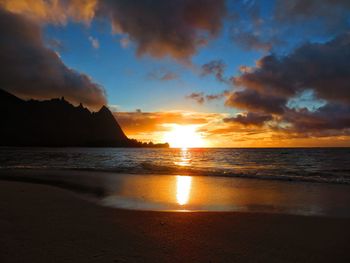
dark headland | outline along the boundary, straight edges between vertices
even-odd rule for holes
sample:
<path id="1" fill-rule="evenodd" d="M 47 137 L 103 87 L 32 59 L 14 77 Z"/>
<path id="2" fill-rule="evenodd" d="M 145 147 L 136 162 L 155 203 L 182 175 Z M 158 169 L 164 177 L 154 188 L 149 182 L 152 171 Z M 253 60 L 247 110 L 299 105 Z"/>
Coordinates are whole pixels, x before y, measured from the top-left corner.
<path id="1" fill-rule="evenodd" d="M 35 146 L 58 147 L 156 147 L 165 148 L 170 146 L 167 143 L 163 144 L 143 143 L 133 139 L 129 139 L 125 134 L 109 109 L 105 105 L 97 112 L 91 112 L 81 104 L 76 107 L 65 100 L 64 98 L 41 101 L 35 100 L 23 100 L 5 91 L 0 89 L 0 120 L 1 124 L 0 135 L 0 146 Z"/>

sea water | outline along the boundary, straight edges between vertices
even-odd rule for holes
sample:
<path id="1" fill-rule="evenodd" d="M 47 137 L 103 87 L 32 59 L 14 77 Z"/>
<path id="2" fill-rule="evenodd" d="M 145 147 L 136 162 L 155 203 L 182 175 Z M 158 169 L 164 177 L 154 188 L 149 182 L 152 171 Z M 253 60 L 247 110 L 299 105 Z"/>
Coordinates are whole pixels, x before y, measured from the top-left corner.
<path id="1" fill-rule="evenodd" d="M 346 217 L 350 217 L 350 150 L 346 148 L 280 149 L 183 149 L 81 148 L 0 148 L 0 179 L 20 180 L 50 184 L 81 191 L 99 193 L 98 203 L 111 207 L 129 209 L 168 211 L 225 211 L 266 212 L 290 214 Z"/>
<path id="2" fill-rule="evenodd" d="M 350 184 L 350 148 L 292 148 L 288 149 L 268 148 L 228 148 L 172 149 L 132 148 L 0 148 L 0 168 L 73 169 L 104 171 L 110 171 L 116 173 L 145 174 L 180 174 L 209 176 L 250 178 L 298 181 Z"/>

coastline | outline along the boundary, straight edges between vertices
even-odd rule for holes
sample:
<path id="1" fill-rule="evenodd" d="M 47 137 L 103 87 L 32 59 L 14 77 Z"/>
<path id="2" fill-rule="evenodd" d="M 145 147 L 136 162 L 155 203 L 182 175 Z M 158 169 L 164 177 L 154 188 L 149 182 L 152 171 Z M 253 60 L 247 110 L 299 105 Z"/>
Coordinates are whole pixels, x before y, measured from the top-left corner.
<path id="1" fill-rule="evenodd" d="M 350 219 L 251 213 L 223 212 L 181 213 L 134 211 L 102 207 L 82 199 L 72 192 L 51 186 L 19 182 L 0 181 L 0 203 L 1 233 L 0 262 L 162 262 L 349 262 L 350 236 Z"/>
<path id="2" fill-rule="evenodd" d="M 0 169 L 0 180 L 53 186 L 73 191 L 83 197 L 100 205 L 120 209 L 157 211 L 226 212 L 272 213 L 298 215 L 335 217 L 350 218 L 350 186 L 345 184 L 315 183 L 296 181 L 270 180 L 246 178 L 228 177 L 176 175 L 160 175 L 115 173 L 104 171 L 77 170 L 33 169 Z"/>

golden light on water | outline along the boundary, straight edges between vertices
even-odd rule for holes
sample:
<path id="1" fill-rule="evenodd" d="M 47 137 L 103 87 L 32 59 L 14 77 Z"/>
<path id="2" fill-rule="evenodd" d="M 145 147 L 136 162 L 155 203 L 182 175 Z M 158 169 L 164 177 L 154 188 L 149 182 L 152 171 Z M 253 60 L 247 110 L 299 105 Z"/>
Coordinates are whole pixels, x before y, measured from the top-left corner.
<path id="1" fill-rule="evenodd" d="M 190 196 L 191 189 L 192 183 L 192 178 L 189 176 L 176 176 L 176 195 L 177 203 L 180 205 L 184 205 L 188 203 Z"/>
<path id="2" fill-rule="evenodd" d="M 240 211 L 284 213 L 311 215 L 322 215 L 326 211 L 331 211 L 332 204 L 323 202 L 322 194 L 329 194 L 329 188 L 323 188 L 315 184 L 311 196 L 309 191 L 299 191 L 297 195 L 294 193 L 299 190 L 301 186 L 282 181 L 266 180 L 249 180 L 242 178 L 216 177 L 206 176 L 142 175 L 135 175 L 121 174 L 114 178 L 115 187 L 115 192 L 103 198 L 102 203 L 107 206 L 130 209 L 157 211 L 177 211 L 181 212 L 198 211 Z M 338 196 L 344 198 L 344 207 L 350 202 L 345 192 Z M 343 214 L 343 209 L 338 211 Z"/>
<path id="3" fill-rule="evenodd" d="M 180 156 L 174 162 L 176 165 L 184 167 L 192 165 L 191 164 L 191 160 L 192 162 L 191 156 L 191 152 L 186 148 L 182 148 L 180 152 Z"/>
<path id="4" fill-rule="evenodd" d="M 164 141 L 169 143 L 171 148 L 180 148 L 184 149 L 191 148 L 195 148 L 204 147 L 205 143 L 203 139 L 201 134 L 197 131 L 197 126 L 195 125 L 174 125 L 176 124 L 170 126 L 172 127 L 171 131 L 165 133 L 163 139 Z"/>

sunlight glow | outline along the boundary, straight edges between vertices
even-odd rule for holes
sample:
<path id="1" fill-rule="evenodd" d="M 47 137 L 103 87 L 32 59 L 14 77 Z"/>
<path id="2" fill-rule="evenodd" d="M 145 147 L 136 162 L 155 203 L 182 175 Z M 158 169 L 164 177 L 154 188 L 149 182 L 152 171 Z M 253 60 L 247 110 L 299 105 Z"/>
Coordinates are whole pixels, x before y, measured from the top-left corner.
<path id="1" fill-rule="evenodd" d="M 182 148 L 180 152 L 180 158 L 173 162 L 175 163 L 173 164 L 184 167 L 187 166 L 191 166 L 191 160 L 192 162 L 191 156 L 191 152 L 186 148 Z"/>
<path id="2" fill-rule="evenodd" d="M 176 176 L 177 185 L 176 192 L 176 196 L 177 202 L 179 205 L 183 205 L 187 204 L 189 200 L 192 182 L 192 178 L 189 176 Z"/>
<path id="3" fill-rule="evenodd" d="M 189 148 L 204 147 L 205 145 L 204 141 L 201 134 L 197 132 L 197 126 L 195 125 L 172 125 L 172 130 L 164 134 L 164 138 L 163 139 L 164 141 L 169 143 L 171 148 L 180 148 L 185 149 Z"/>

